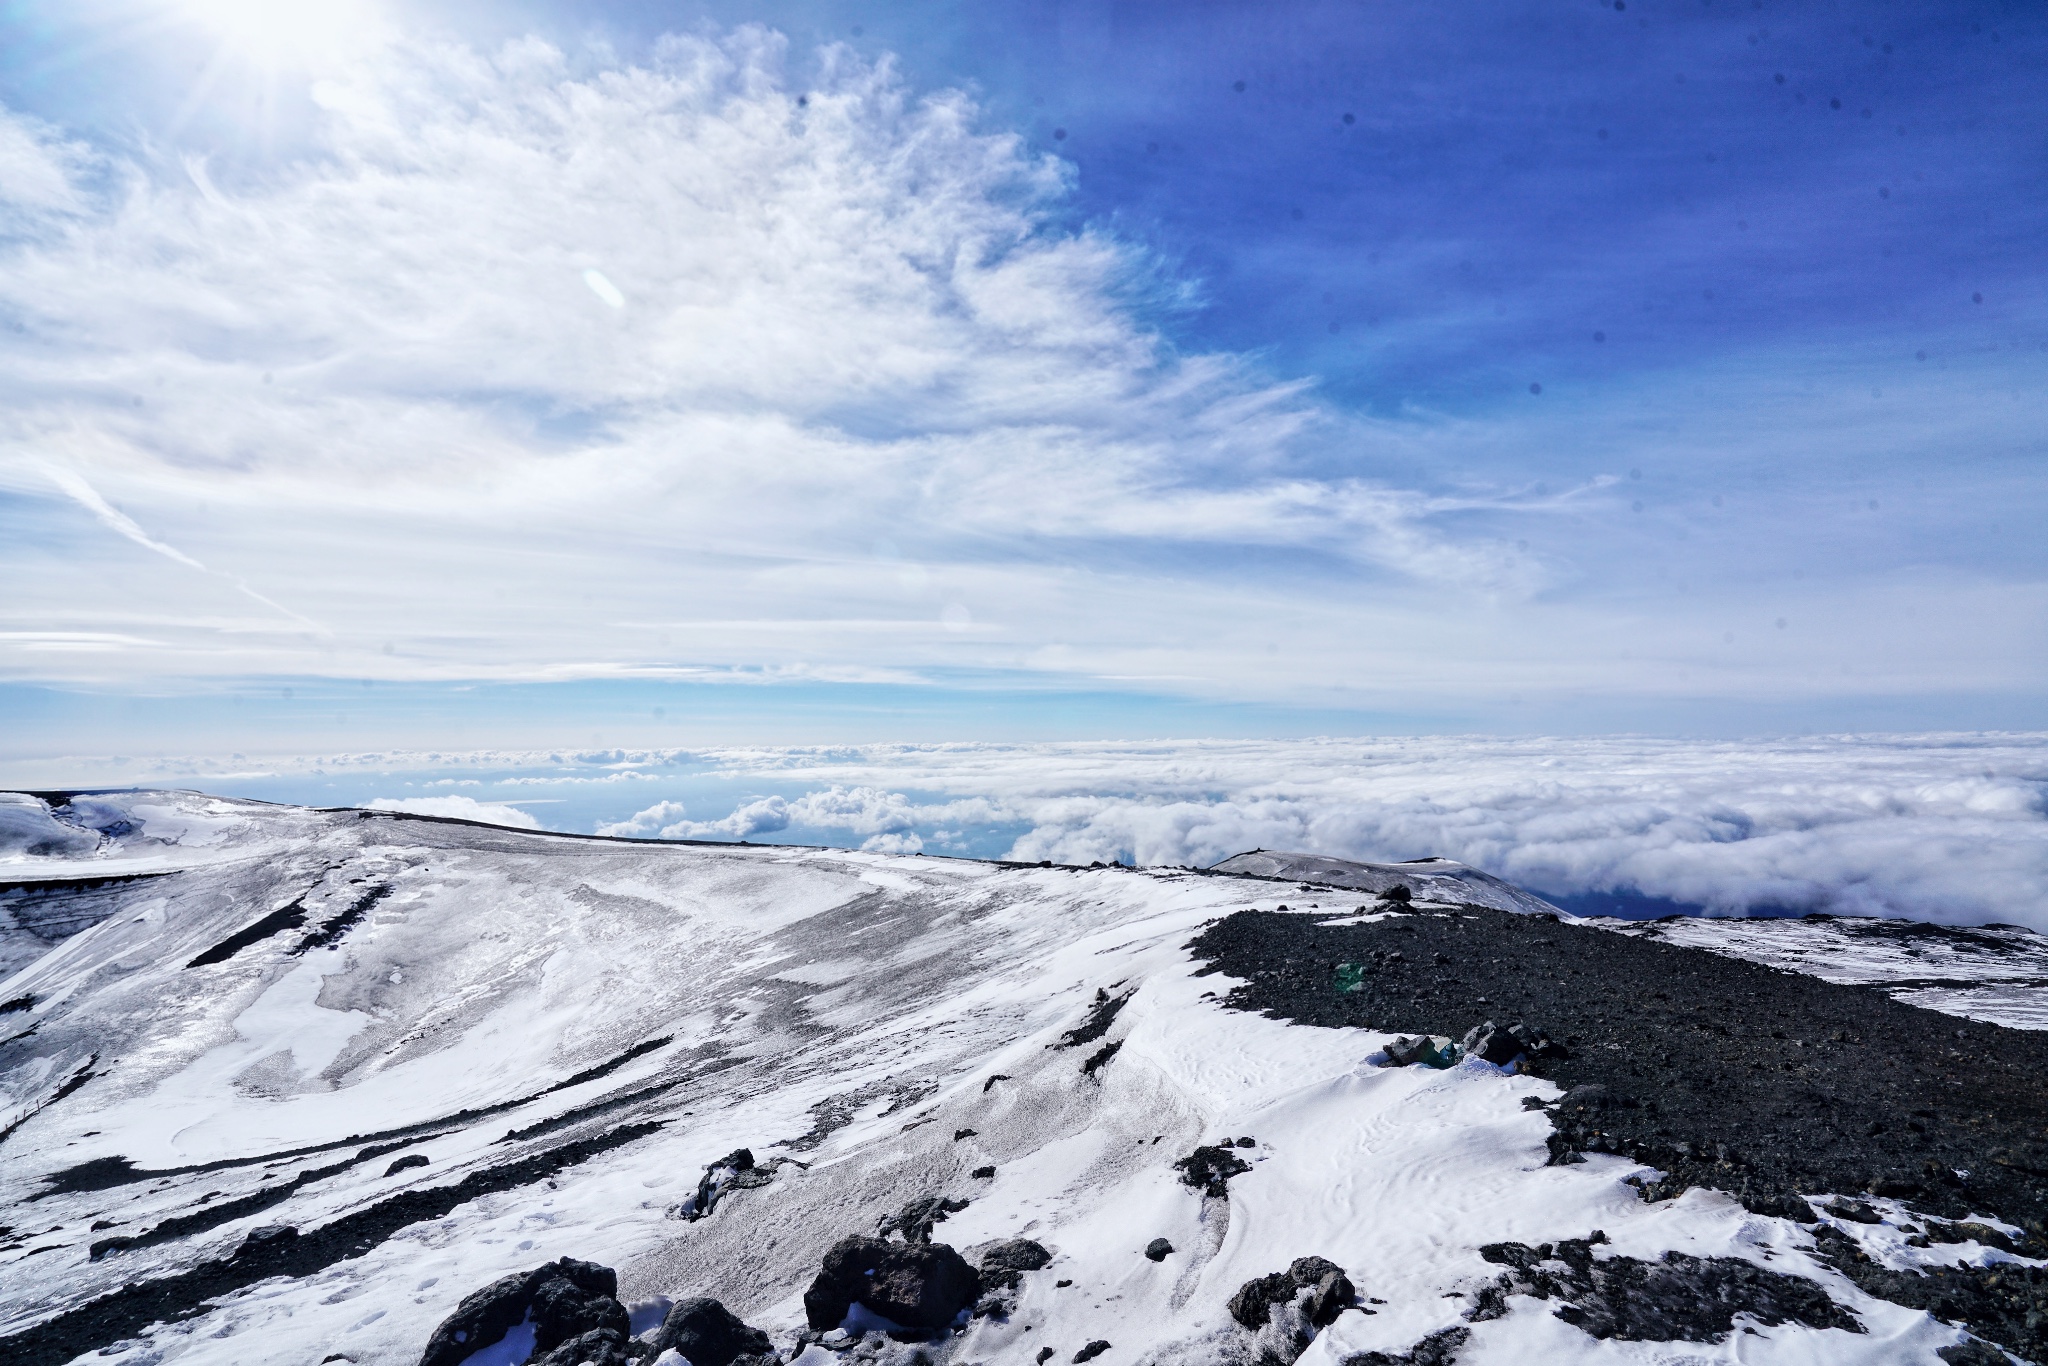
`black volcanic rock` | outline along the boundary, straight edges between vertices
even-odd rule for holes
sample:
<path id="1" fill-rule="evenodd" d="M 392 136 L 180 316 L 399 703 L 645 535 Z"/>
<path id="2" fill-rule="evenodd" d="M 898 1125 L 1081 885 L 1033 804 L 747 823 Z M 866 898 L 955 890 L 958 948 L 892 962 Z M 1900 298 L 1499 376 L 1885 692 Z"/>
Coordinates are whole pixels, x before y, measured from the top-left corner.
<path id="1" fill-rule="evenodd" d="M 1030 1239 L 1014 1239 L 998 1243 L 986 1249 L 982 1255 L 980 1273 L 983 1284 L 995 1288 L 1012 1288 L 1021 1282 L 1021 1273 L 1044 1268 L 1052 1259 L 1052 1254 L 1040 1244 Z"/>
<path id="2" fill-rule="evenodd" d="M 908 1329 L 936 1330 L 950 1325 L 961 1310 L 972 1305 L 980 1290 L 979 1276 L 952 1247 L 944 1244 L 903 1244 L 852 1235 L 841 1240 L 826 1253 L 821 1271 L 803 1297 L 807 1319 L 813 1330 L 825 1331 L 838 1326 L 856 1301 L 883 1318 Z"/>
<path id="3" fill-rule="evenodd" d="M 508 1331 L 532 1314 L 535 1328 L 534 1358 L 540 1358 L 567 1341 L 597 1330 L 611 1330 L 623 1341 L 630 1332 L 630 1316 L 616 1298 L 617 1278 L 612 1269 L 568 1257 L 522 1274 L 505 1277 L 465 1297 L 454 1312 L 435 1329 L 421 1358 L 420 1366 L 456 1366 L 476 1351 L 501 1340 Z"/>
<path id="4" fill-rule="evenodd" d="M 1313 1291 L 1305 1308 L 1312 1324 L 1325 1326 L 1354 1301 L 1356 1292 L 1341 1266 L 1316 1255 L 1296 1259 L 1286 1271 L 1268 1274 L 1244 1283 L 1231 1297 L 1226 1306 L 1235 1321 L 1254 1333 L 1268 1323 L 1274 1306 L 1291 1302 L 1304 1290 Z"/>
<path id="5" fill-rule="evenodd" d="M 529 1358 L 528 1366 L 635 1366 L 636 1358 L 632 1351 L 629 1338 L 617 1330 L 606 1328 L 588 1331 L 566 1341 L 544 1354 L 537 1354 Z"/>
<path id="6" fill-rule="evenodd" d="M 731 1366 L 737 1358 L 763 1356 L 773 1351 L 768 1334 L 743 1322 L 716 1299 L 698 1296 L 678 1301 L 648 1340 L 653 1356 L 672 1347 L 694 1366 Z"/>
<path id="7" fill-rule="evenodd" d="M 1230 1178 L 1251 1171 L 1251 1165 L 1238 1158 L 1229 1146 L 1203 1145 L 1185 1157 L 1176 1161 L 1174 1166 L 1181 1171 L 1183 1183 L 1216 1197 L 1227 1197 L 1227 1183 Z"/>
<path id="8" fill-rule="evenodd" d="M 1591 1248 L 1607 1240 L 1597 1233 L 1589 1237 L 1534 1247 L 1513 1243 L 1487 1245 L 1480 1250 L 1485 1260 L 1511 1268 L 1480 1296 L 1469 1318 L 1482 1320 L 1504 1316 L 1506 1296 L 1523 1295 L 1564 1301 L 1555 1316 L 1602 1340 L 1720 1342 L 1733 1330 L 1736 1315 L 1748 1316 L 1767 1327 L 1793 1321 L 1816 1329 L 1837 1328 L 1856 1334 L 1866 1331 L 1854 1314 L 1832 1301 L 1816 1281 L 1767 1269 L 1739 1258 L 1705 1258 L 1670 1250 L 1656 1263 L 1628 1257 L 1595 1258 Z"/>
<path id="9" fill-rule="evenodd" d="M 965 1210 L 970 1202 L 964 1199 L 955 1199 L 939 1196 L 929 1196 L 911 1200 L 896 1214 L 886 1216 L 879 1222 L 878 1233 L 884 1237 L 892 1233 L 900 1234 L 908 1243 L 929 1243 L 935 1225 L 946 1220 L 950 1214 Z"/>

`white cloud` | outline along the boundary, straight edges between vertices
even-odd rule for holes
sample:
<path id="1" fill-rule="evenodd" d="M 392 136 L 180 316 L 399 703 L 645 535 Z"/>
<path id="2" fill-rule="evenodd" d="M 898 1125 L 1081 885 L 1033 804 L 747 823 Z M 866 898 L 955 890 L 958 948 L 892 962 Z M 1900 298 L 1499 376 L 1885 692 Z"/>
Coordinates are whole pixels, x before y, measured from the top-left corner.
<path id="1" fill-rule="evenodd" d="M 194 572 L 139 572 L 128 549 L 81 526 L 62 533 L 78 572 L 60 586 L 0 563 L 25 588 L 10 611 L 50 630 L 146 624 L 170 635 L 164 647 L 64 663 L 0 646 L 0 670 L 22 677 L 279 672 L 425 678 L 562 678 L 643 674 L 914 678 L 934 666 L 1252 677 L 1239 643 L 1187 629 L 1219 608 L 1270 621 L 1293 587 L 1196 586 L 1121 552 L 1090 568 L 1102 545 L 1288 547 L 1385 583 L 1522 595 L 1540 579 L 1532 558 L 1439 525 L 1467 505 L 1371 481 L 1306 475 L 1302 456 L 1373 439 L 1298 383 L 1276 383 L 1242 356 L 1178 354 L 1143 322 L 1144 307 L 1180 296 L 1140 250 L 1099 230 L 1055 227 L 1072 168 L 991 130 L 958 92 L 912 93 L 891 71 L 830 50 L 814 81 L 789 77 L 780 39 L 746 29 L 723 40 L 670 38 L 651 62 L 582 72 L 537 40 L 492 53 L 415 43 L 322 82 L 320 145 L 256 179 L 190 160 L 169 176 L 114 158 L 122 195 L 86 201 L 48 138 L 2 112 L 0 124 L 59 181 L 32 197 L 44 224 L 0 261 L 0 303 L 27 326 L 1 339 L 0 487 L 46 499 L 51 478 L 107 529 Z M 291 614 L 270 620 L 228 611 L 236 587 Z M 823 621 L 819 629 L 763 633 L 762 624 Z M 907 559 L 877 561 L 878 532 Z"/>
<path id="2" fill-rule="evenodd" d="M 462 819 L 525 829 L 541 829 L 541 824 L 534 816 L 516 806 L 485 802 L 463 795 L 402 798 L 379 798 L 366 803 L 368 809 Z"/>
<path id="3" fill-rule="evenodd" d="M 687 808 L 682 802 L 662 801 L 640 811 L 626 821 L 600 824 L 595 832 L 603 836 L 640 838 L 660 835 L 671 838 L 679 837 L 668 831 L 681 828 L 687 817 Z"/>
<path id="4" fill-rule="evenodd" d="M 665 838 L 716 839 L 748 839 L 766 833 L 842 832 L 861 838 L 863 849 L 891 853 L 917 853 L 925 847 L 920 828 L 935 834 L 949 823 L 1015 820 L 1015 814 L 998 803 L 978 797 L 934 804 L 916 802 L 904 794 L 874 786 L 831 786 L 792 798 L 774 795 L 745 802 L 729 815 L 716 820 L 690 821 L 681 803 L 665 801 L 646 808 L 624 822 L 599 825 L 597 833 L 607 835 L 658 835 Z"/>
<path id="5" fill-rule="evenodd" d="M 1127 744 L 898 746 L 713 751 L 690 756 L 724 778 L 812 790 L 754 800 L 726 819 L 679 824 L 662 833 L 714 838 L 770 830 L 844 832 L 908 851 L 959 826 L 1021 830 L 999 854 L 1072 863 L 1135 857 L 1141 863 L 1205 866 L 1254 846 L 1377 860 L 1449 855 L 1548 893 L 1628 891 L 1731 912 L 1759 906 L 1965 921 L 1999 920 L 2048 925 L 2048 735 L 1973 735 L 1715 743 L 1636 738 L 1449 738 Z M 945 795 L 940 801 L 911 799 L 904 790 Z"/>

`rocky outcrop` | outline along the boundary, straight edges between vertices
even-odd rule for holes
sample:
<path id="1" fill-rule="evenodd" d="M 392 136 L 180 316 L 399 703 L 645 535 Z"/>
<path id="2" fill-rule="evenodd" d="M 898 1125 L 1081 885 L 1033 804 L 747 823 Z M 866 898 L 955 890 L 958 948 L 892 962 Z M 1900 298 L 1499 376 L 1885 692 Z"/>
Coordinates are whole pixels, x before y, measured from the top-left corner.
<path id="1" fill-rule="evenodd" d="M 1469 1031 L 1460 1042 L 1462 1056 L 1478 1058 L 1496 1066 L 1505 1066 L 1519 1057 L 1550 1059 L 1563 1059 L 1569 1056 L 1567 1049 L 1542 1030 L 1519 1021 L 1503 1026 L 1488 1020 Z"/>
<path id="2" fill-rule="evenodd" d="M 1341 1267 L 1323 1257 L 1309 1256 L 1296 1259 L 1286 1271 L 1269 1274 L 1244 1283 L 1232 1296 L 1227 1307 L 1234 1320 L 1254 1333 L 1268 1325 L 1275 1305 L 1290 1304 L 1305 1292 L 1309 1292 L 1301 1304 L 1305 1315 L 1314 1327 L 1326 1326 L 1355 1301 L 1356 1291 Z"/>
<path id="3" fill-rule="evenodd" d="M 905 1329 L 936 1330 L 950 1326 L 962 1310 L 972 1306 L 981 1288 L 979 1275 L 950 1245 L 885 1242 L 881 1239 L 853 1236 L 842 1239 L 825 1254 L 821 1271 L 803 1297 L 810 1328 L 823 1331 L 838 1327 L 856 1302 L 876 1315 Z"/>
<path id="4" fill-rule="evenodd" d="M 878 1226 L 878 1235 L 885 1238 L 893 1232 L 909 1243 L 929 1243 L 935 1225 L 946 1220 L 950 1214 L 966 1210 L 970 1202 L 964 1199 L 955 1199 L 939 1196 L 929 1196 L 911 1200 L 897 1213 L 883 1217 Z"/>
<path id="5" fill-rule="evenodd" d="M 776 1164 L 757 1166 L 751 1150 L 740 1148 L 707 1166 L 694 1194 L 674 1208 L 671 1215 L 693 1223 L 710 1214 L 727 1192 L 762 1187 L 773 1181 Z"/>
<path id="6" fill-rule="evenodd" d="M 683 1299 L 673 1306 L 658 1329 L 649 1337 L 650 1356 L 673 1348 L 693 1366 L 730 1366 L 746 1360 L 772 1356 L 772 1344 L 767 1333 L 744 1323 L 716 1299 L 700 1296 Z"/>
<path id="7" fill-rule="evenodd" d="M 980 1267 L 980 1275 L 983 1285 L 990 1288 L 1014 1288 L 1020 1283 L 1023 1272 L 1041 1269 L 1050 1263 L 1053 1255 L 1040 1244 L 1030 1239 L 1013 1239 L 995 1244 L 983 1252 Z"/>
<path id="8" fill-rule="evenodd" d="M 1370 1351 L 1352 1354 L 1342 1359 L 1341 1366 L 1454 1366 L 1458 1352 L 1470 1336 L 1470 1330 L 1463 1328 L 1450 1328 L 1428 1335 L 1405 1352 L 1396 1354 L 1379 1351 Z"/>
<path id="9" fill-rule="evenodd" d="M 1176 1161 L 1174 1165 L 1182 1174 L 1183 1183 L 1216 1197 L 1226 1197 L 1229 1178 L 1252 1171 L 1251 1166 L 1238 1157 L 1229 1146 L 1205 1145 L 1197 1148 L 1187 1156 Z"/>
<path id="10" fill-rule="evenodd" d="M 430 1337 L 419 1366 L 455 1366 L 480 1349 L 500 1341 L 513 1327 L 530 1319 L 535 1333 L 532 1359 L 539 1361 L 564 1344 L 590 1333 L 607 1331 L 615 1335 L 622 1349 L 630 1334 L 629 1314 L 616 1298 L 617 1278 L 612 1269 L 568 1257 L 522 1274 L 505 1277 L 467 1296 Z"/>
<path id="11" fill-rule="evenodd" d="M 1588 1237 L 1533 1247 L 1516 1243 L 1491 1244 L 1479 1249 L 1486 1260 L 1510 1269 L 1479 1294 L 1469 1317 L 1477 1322 L 1505 1315 L 1507 1296 L 1522 1295 L 1563 1301 L 1555 1315 L 1600 1340 L 1720 1342 L 1733 1330 L 1735 1315 L 1744 1315 L 1767 1327 L 1792 1322 L 1819 1329 L 1838 1328 L 1854 1333 L 1866 1331 L 1854 1314 L 1834 1302 L 1816 1281 L 1763 1268 L 1740 1258 L 1704 1258 L 1670 1250 L 1657 1263 L 1619 1256 L 1595 1260 L 1592 1249 L 1607 1240 L 1598 1230 Z"/>

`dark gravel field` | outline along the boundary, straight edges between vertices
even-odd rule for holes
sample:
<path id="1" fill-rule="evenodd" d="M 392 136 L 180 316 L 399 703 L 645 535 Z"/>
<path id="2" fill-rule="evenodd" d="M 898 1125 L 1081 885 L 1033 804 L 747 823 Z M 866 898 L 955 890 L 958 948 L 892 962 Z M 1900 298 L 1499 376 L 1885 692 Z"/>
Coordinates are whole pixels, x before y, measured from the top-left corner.
<path id="1" fill-rule="evenodd" d="M 1483 1022 L 1524 1023 L 1560 1042 L 1564 1056 L 1529 1058 L 1522 1065 L 1566 1088 L 1552 1113 L 1552 1162 L 1575 1162 L 1585 1151 L 1623 1154 L 1660 1171 L 1640 1182 L 1646 1199 L 1667 1199 L 1694 1185 L 1730 1191 L 1755 1211 L 1815 1222 L 1806 1196 L 1832 1196 L 1835 1217 L 1876 1221 L 1865 1197 L 1895 1196 L 1919 1213 L 1914 1224 L 1935 1243 L 1977 1240 L 2027 1255 L 2048 1256 L 2048 1034 L 1978 1023 L 1896 1002 L 1876 988 L 1838 985 L 1720 955 L 1533 916 L 1469 907 L 1453 912 L 1421 910 L 1365 925 L 1321 926 L 1326 915 L 1243 911 L 1210 926 L 1190 947 L 1211 969 L 1243 980 L 1226 1004 L 1299 1023 L 1460 1037 Z M 2048 1358 L 2048 1273 L 2023 1267 L 1926 1275 L 1882 1271 L 1838 1234 L 1821 1251 L 1873 1294 L 1923 1307 L 2036 1359 Z M 2019 1240 L 1956 1222 L 1989 1215 L 2027 1230 Z"/>

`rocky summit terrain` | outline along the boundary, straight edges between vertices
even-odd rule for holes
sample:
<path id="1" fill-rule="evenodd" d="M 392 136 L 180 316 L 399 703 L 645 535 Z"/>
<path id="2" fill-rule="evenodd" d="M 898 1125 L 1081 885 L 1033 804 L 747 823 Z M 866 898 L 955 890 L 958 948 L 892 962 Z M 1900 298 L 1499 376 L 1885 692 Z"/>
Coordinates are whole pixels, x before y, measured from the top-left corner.
<path id="1" fill-rule="evenodd" d="M 2042 945 L 2025 930 L 1837 920 L 1621 923 L 1566 917 L 1530 893 L 1443 859 L 1379 865 L 1256 850 L 1212 870 L 1022 865 L 811 849 L 587 839 L 383 812 L 321 811 L 152 792 L 15 794 L 0 804 L 0 1192 L 0 1359 L 10 1363 L 389 1363 L 393 1366 L 1167 1364 L 1371 1366 L 1555 1362 L 1991 1363 L 2048 1359 L 2048 1039 Z"/>

